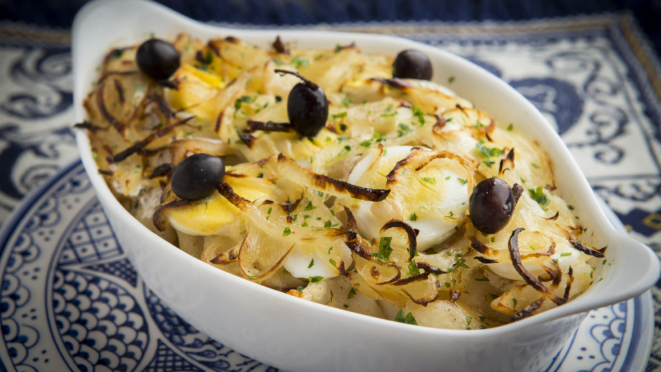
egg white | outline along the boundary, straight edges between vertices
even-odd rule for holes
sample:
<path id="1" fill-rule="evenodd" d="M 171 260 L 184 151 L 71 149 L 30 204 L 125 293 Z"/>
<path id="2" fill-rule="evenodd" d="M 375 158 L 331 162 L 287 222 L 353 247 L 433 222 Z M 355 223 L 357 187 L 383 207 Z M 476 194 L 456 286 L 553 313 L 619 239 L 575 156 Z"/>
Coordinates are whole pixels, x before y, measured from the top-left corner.
<path id="1" fill-rule="evenodd" d="M 454 233 L 457 223 L 440 218 L 428 219 L 420 217 L 415 221 L 411 221 L 409 216 L 376 215 L 372 210 L 373 202 L 365 201 L 360 201 L 351 208 L 361 234 L 369 239 L 379 238 L 381 227 L 392 218 L 403 220 L 414 228 L 420 231 L 417 237 L 418 249 L 425 250 L 436 244 L 440 243 Z M 462 176 L 449 169 L 443 167 L 435 182 L 445 182 L 445 187 L 447 191 L 443 200 L 426 200 L 433 209 L 440 209 L 457 206 L 458 215 L 464 215 L 468 205 L 468 186 L 457 181 Z M 349 183 L 356 184 L 366 172 L 373 172 L 377 170 L 369 167 L 380 153 L 374 152 L 366 156 L 356 164 L 348 179 Z M 394 163 L 405 158 L 409 155 L 413 146 L 395 146 L 387 148 L 383 160 Z"/>

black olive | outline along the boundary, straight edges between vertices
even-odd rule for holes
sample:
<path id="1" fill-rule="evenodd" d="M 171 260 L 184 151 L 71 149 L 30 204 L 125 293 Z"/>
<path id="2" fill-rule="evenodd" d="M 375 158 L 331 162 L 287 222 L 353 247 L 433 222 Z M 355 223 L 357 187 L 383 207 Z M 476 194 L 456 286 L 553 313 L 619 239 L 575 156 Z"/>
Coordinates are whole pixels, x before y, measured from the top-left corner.
<path id="1" fill-rule="evenodd" d="M 303 136 L 312 137 L 316 136 L 325 125 L 328 118 L 329 108 L 325 93 L 321 87 L 314 83 L 306 79 L 299 74 L 291 71 L 281 70 L 274 70 L 279 73 L 288 73 L 296 76 L 303 81 L 295 85 L 291 90 L 288 97 L 287 110 L 290 123 L 294 130 Z"/>
<path id="2" fill-rule="evenodd" d="M 158 81 L 167 79 L 180 67 L 180 53 L 173 45 L 165 41 L 158 39 L 149 39 L 139 46 L 137 51 L 136 58 L 137 63 L 141 71 L 152 78 Z"/>
<path id="3" fill-rule="evenodd" d="M 212 194 L 222 182 L 225 174 L 225 166 L 221 158 L 207 154 L 199 153 L 188 157 L 181 162 L 172 172 L 171 183 L 171 190 L 180 198 L 188 200 L 196 200 L 204 198 Z"/>
<path id="4" fill-rule="evenodd" d="M 404 50 L 397 55 L 393 64 L 393 77 L 398 78 L 425 80 L 431 80 L 433 73 L 433 69 L 429 58 L 422 52 L 415 50 Z"/>
<path id="5" fill-rule="evenodd" d="M 489 178 L 480 182 L 473 190 L 469 200 L 469 207 L 470 217 L 476 229 L 486 234 L 494 234 L 501 230 L 507 225 L 511 218 L 515 207 L 523 190 L 517 183 L 512 189 L 506 182 L 499 178 Z"/>

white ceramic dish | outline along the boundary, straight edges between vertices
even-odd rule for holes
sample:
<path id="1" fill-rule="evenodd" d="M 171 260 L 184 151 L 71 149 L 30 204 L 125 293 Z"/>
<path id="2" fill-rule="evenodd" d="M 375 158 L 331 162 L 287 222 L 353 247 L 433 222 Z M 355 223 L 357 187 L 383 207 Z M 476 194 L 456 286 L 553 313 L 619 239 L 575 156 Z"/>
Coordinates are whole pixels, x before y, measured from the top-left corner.
<path id="1" fill-rule="evenodd" d="M 97 69 L 109 47 L 138 43 L 152 32 L 162 38 L 171 38 L 184 31 L 202 39 L 232 35 L 265 48 L 278 35 L 287 40 L 296 40 L 302 48 L 332 48 L 337 44 L 356 43 L 364 52 L 394 55 L 401 50 L 411 48 L 422 50 L 431 58 L 435 70 L 434 80 L 441 82 L 452 76 L 456 77 L 452 89 L 501 122 L 512 122 L 529 138 L 539 141 L 551 155 L 558 188 L 565 200 L 574 205 L 582 223 L 595 233 L 595 245 L 610 245 L 606 255 L 611 264 L 597 271 L 595 284 L 574 301 L 546 312 L 500 328 L 468 331 L 454 331 L 411 326 L 360 315 L 301 300 L 250 282 L 209 266 L 181 251 L 153 234 L 133 218 L 117 201 L 98 172 L 85 131 L 77 131 L 76 136 L 83 163 L 118 239 L 135 267 L 153 291 L 191 324 L 240 352 L 289 371 L 345 371 L 349 370 L 374 371 L 444 369 L 455 371 L 530 371 L 543 369 L 576 329 L 588 310 L 619 302 L 641 294 L 656 282 L 660 271 L 658 259 L 649 248 L 614 229 L 600 209 L 587 181 L 560 138 L 533 105 L 504 82 L 468 61 L 433 47 L 390 36 L 312 31 L 279 31 L 226 29 L 195 22 L 155 3 L 140 1 L 92 1 L 77 14 L 73 27 L 74 103 L 75 120 L 81 121 L 86 117 L 81 103 L 97 77 Z"/>

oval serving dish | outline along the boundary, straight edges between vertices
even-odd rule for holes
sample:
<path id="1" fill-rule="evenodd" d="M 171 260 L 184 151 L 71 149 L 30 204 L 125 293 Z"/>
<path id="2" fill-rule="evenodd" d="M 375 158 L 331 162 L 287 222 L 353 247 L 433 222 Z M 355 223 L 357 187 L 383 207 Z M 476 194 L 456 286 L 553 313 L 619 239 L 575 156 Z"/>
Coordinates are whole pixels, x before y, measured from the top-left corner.
<path id="1" fill-rule="evenodd" d="M 641 294 L 656 282 L 660 271 L 658 259 L 649 248 L 614 229 L 600 208 L 587 181 L 561 139 L 532 104 L 503 81 L 464 59 L 436 48 L 399 38 L 378 35 L 296 30 L 283 31 L 228 29 L 208 25 L 188 19 L 158 4 L 142 1 L 91 1 L 78 14 L 73 24 L 74 108 L 76 122 L 86 119 L 82 103 L 90 87 L 97 78 L 96 68 L 111 47 L 138 43 L 153 33 L 163 38 L 173 38 L 182 31 L 202 39 L 231 35 L 260 46 L 269 45 L 278 34 L 285 40 L 295 40 L 300 48 L 332 48 L 337 44 L 354 43 L 365 52 L 393 55 L 404 49 L 418 49 L 430 56 L 435 73 L 434 80 L 440 82 L 456 75 L 453 88 L 459 96 L 467 98 L 500 122 L 513 122 L 527 138 L 538 141 L 551 156 L 559 194 L 568 202 L 574 205 L 582 223 L 593 231 L 595 245 L 609 246 L 606 256 L 611 264 L 597 268 L 594 284 L 583 294 L 567 304 L 505 326 L 483 330 L 461 331 L 416 327 L 357 314 L 298 299 L 237 277 L 199 261 L 153 234 L 120 205 L 98 172 L 85 131 L 77 130 L 76 136 L 83 163 L 118 239 L 135 267 L 152 290 L 175 311 L 193 325 L 238 351 L 264 362 L 289 371 L 384 371 L 438 369 L 457 371 L 528 371 L 543 370 L 579 325 L 588 310 L 619 302 Z"/>

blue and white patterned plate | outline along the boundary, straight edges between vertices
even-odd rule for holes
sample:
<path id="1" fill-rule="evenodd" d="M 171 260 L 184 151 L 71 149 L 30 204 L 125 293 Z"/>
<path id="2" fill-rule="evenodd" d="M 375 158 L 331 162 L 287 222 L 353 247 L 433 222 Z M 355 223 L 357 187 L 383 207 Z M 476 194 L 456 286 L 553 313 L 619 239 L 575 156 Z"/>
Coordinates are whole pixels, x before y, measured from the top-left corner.
<path id="1" fill-rule="evenodd" d="M 75 162 L 64 169 L 38 190 L 29 196 L 6 223 L 0 234 L 0 273 L 2 280 L 0 307 L 2 337 L 0 344 L 1 371 L 39 372 L 54 371 L 276 371 L 213 340 L 188 324 L 158 299 L 146 286 L 130 264 L 115 237 L 80 162 Z M 649 293 L 626 302 L 592 311 L 569 342 L 560 352 L 546 371 L 642 371 L 649 355 L 653 325 L 651 297 Z"/>

